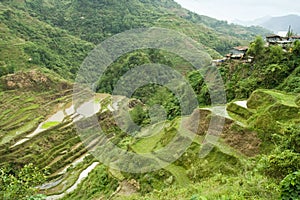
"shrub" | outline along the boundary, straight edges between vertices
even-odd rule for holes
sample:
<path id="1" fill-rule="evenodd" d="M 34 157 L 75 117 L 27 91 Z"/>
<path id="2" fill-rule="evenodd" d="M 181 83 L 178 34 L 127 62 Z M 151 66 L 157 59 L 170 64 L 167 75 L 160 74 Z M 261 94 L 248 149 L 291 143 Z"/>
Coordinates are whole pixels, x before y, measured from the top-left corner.
<path id="1" fill-rule="evenodd" d="M 299 94 L 296 98 L 295 102 L 299 107 L 300 105 L 300 96 Z"/>
<path id="2" fill-rule="evenodd" d="M 42 172 L 36 167 L 32 164 L 29 164 L 20 169 L 13 169 L 8 167 L 6 168 L 0 168 L 0 199 L 24 199 L 35 194 L 38 190 L 34 187 L 44 182 L 46 177 L 45 178 L 46 171 Z"/>
<path id="3" fill-rule="evenodd" d="M 284 200 L 293 200 L 300 199 L 300 171 L 297 171 L 287 176 L 282 180 L 280 185 L 281 189 L 281 199 Z"/>
<path id="4" fill-rule="evenodd" d="M 269 176 L 282 179 L 283 178 L 287 175 L 291 173 L 300 169 L 300 154 L 298 153 L 293 152 L 289 150 L 286 150 L 282 152 L 277 152 L 267 157 L 265 161 L 265 166 L 264 164 L 265 171 Z"/>
<path id="5" fill-rule="evenodd" d="M 286 131 L 285 130 L 285 135 L 286 136 L 282 137 L 282 148 L 284 149 L 288 149 L 296 153 L 299 153 L 300 155 L 300 125 L 296 125 L 298 126 L 294 126 L 288 127 Z"/>

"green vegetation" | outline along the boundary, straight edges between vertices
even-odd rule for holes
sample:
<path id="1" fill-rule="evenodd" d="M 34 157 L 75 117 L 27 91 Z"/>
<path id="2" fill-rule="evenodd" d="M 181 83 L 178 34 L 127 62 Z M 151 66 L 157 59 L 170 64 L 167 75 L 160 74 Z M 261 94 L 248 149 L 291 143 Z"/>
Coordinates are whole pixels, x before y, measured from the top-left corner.
<path id="1" fill-rule="evenodd" d="M 300 193 L 300 176 L 299 171 L 297 171 L 292 174 L 288 175 L 281 183 L 281 199 L 285 200 L 286 199 L 299 199 Z"/>
<path id="2" fill-rule="evenodd" d="M 257 34 L 266 34 L 267 31 L 258 27 L 254 27 L 246 28 L 241 26 L 228 24 L 227 22 L 217 20 L 207 17 L 198 15 L 182 8 L 178 4 L 171 0 L 161 1 L 157 0 L 153 1 L 147 0 L 132 0 L 128 2 L 124 0 L 119 1 L 115 0 L 108 1 L 104 0 L 98 1 L 66 1 L 33 0 L 20 3 L 19 1 L 5 2 L 15 7 L 27 10 L 40 20 L 68 31 L 69 33 L 87 41 L 97 44 L 112 35 L 135 28 L 148 27 L 156 26 L 161 27 L 175 29 L 188 35 L 206 46 L 223 54 L 227 53 L 228 49 L 239 44 L 240 42 L 252 40 Z M 101 8 L 101 12 L 97 11 Z M 126 4 L 126 9 L 123 8 Z"/>
<path id="3" fill-rule="evenodd" d="M 248 55 L 252 56 L 256 59 L 259 59 L 261 55 L 262 56 L 263 56 L 264 50 L 264 42 L 262 37 L 258 36 L 255 40 L 256 41 L 252 42 L 247 53 Z"/>
<path id="4" fill-rule="evenodd" d="M 189 96 L 182 85 L 177 82 L 169 83 L 175 90 L 182 91 L 184 97 L 178 98 L 170 89 L 154 83 L 138 88 L 129 99 L 123 98 L 129 106 L 129 113 L 132 119 L 138 126 L 134 126 L 127 121 L 122 122 L 126 130 L 122 130 L 116 121 L 123 112 L 116 114 L 111 111 L 112 103 L 108 94 L 103 97 L 99 94 L 95 101 L 101 104 L 101 111 L 96 114 L 100 125 L 109 140 L 118 147 L 134 153 L 148 153 L 150 157 L 156 157 L 155 165 L 161 166 L 178 155 L 179 159 L 158 171 L 139 174 L 121 172 L 99 163 L 78 186 L 74 191 L 63 196 L 78 180 L 84 170 L 98 161 L 88 152 L 96 150 L 97 145 L 103 144 L 103 140 L 92 129 L 80 138 L 71 116 L 66 116 L 62 122 L 46 121 L 53 114 L 70 108 L 72 99 L 72 82 L 82 62 L 92 48 L 112 35 L 134 28 L 157 26 L 174 30 L 187 35 L 203 45 L 204 49 L 213 57 L 219 57 L 227 53 L 231 47 L 246 44 L 257 35 L 264 35 L 266 31 L 257 27 L 241 27 L 190 12 L 182 8 L 172 0 L 137 0 L 61 1 L 43 0 L 11 1 L 5 0 L 0 3 L 0 189 L 0 198 L 23 199 L 42 199 L 46 196 L 61 195 L 63 199 L 246 199 L 295 199 L 299 196 L 300 144 L 299 138 L 300 100 L 300 42 L 296 41 L 286 52 L 279 46 L 265 47 L 262 37 L 257 37 L 250 45 L 247 55 L 254 57 L 252 62 L 231 60 L 217 66 L 196 71 L 185 59 L 164 50 L 150 49 L 143 49 L 123 55 L 106 70 L 95 86 L 96 91 L 112 94 L 117 83 L 124 74 L 138 66 L 146 64 L 164 64 L 177 71 L 189 82 L 196 95 L 199 105 L 207 107 L 193 110 L 192 105 L 187 105 L 189 113 L 183 113 L 180 107 L 180 101 Z M 223 130 L 218 141 L 212 142 L 212 151 L 204 158 L 199 156 L 200 150 L 208 146 L 204 141 L 215 136 L 206 137 L 212 117 L 219 114 L 213 113 L 209 107 L 211 100 L 207 81 L 214 81 L 215 70 L 219 70 L 224 81 L 228 101 L 226 118 Z M 182 154 L 174 149 L 174 154 L 162 155 L 157 152 L 172 142 L 177 147 L 192 135 L 191 145 Z M 125 165 L 131 170 L 131 164 L 120 155 L 114 161 Z M 247 107 L 242 107 L 235 103 L 237 99 L 247 99 Z M 161 80 L 168 79 L 169 72 L 159 72 Z M 43 132 L 31 135 L 41 123 Z M 155 75 L 150 73 L 141 75 L 148 78 Z M 90 118 L 79 121 L 86 125 Z M 141 80 L 136 80 L 133 84 L 139 84 Z M 125 92 L 130 88 L 124 87 Z M 182 120 L 182 127 L 178 126 Z"/>
<path id="5" fill-rule="evenodd" d="M 211 177 L 203 180 L 199 183 L 192 184 L 187 187 L 179 187 L 173 186 L 163 190 L 155 191 L 144 196 L 138 195 L 133 195 L 129 197 L 123 197 L 122 199 L 130 200 L 145 199 L 155 200 L 158 199 L 174 199 L 178 200 L 185 199 L 198 200 L 207 199 L 207 200 L 222 199 L 276 199 L 278 196 L 277 186 L 270 180 L 260 175 L 256 175 L 248 173 L 244 174 L 240 174 L 237 176 L 227 176 L 220 173 L 216 173 L 215 177 Z"/>
<path id="6" fill-rule="evenodd" d="M 22 69 L 31 68 L 36 66 L 45 67 L 54 71 L 63 77 L 69 79 L 74 79 L 78 68 L 89 51 L 95 46 L 90 43 L 98 44 L 107 38 L 118 33 L 135 28 L 148 27 L 154 26 L 172 29 L 183 33 L 191 37 L 204 45 L 209 53 L 214 57 L 218 57 L 222 54 L 226 54 L 231 47 L 244 43 L 258 34 L 267 34 L 266 30 L 252 27 L 248 28 L 235 25 L 230 25 L 226 22 L 222 22 L 206 17 L 197 15 L 182 8 L 172 0 L 164 1 L 147 1 L 131 0 L 130 3 L 126 1 L 87 1 L 83 2 L 79 1 L 59 1 L 41 0 L 19 1 L 15 0 L 11 1 L 4 1 L 0 2 L 1 34 L 2 41 L 0 44 L 1 49 L 0 76 L 13 73 Z M 126 5 L 126 9 L 122 8 Z M 101 8 L 101 12 L 97 11 Z"/>
<path id="7" fill-rule="evenodd" d="M 249 110 L 238 108 L 237 105 L 229 107 L 229 112 L 236 115 L 230 115 L 238 120 L 243 119 L 244 122 L 257 131 L 262 141 L 261 151 L 269 152 L 262 155 L 257 165 L 259 171 L 271 178 L 274 178 L 277 183 L 281 180 L 281 199 L 293 199 L 298 196 L 299 180 L 297 183 L 297 172 L 300 168 L 299 139 L 299 115 L 300 107 L 295 104 L 295 95 L 287 94 L 282 92 L 266 90 L 258 90 L 253 93 L 247 103 Z M 245 116 L 250 110 L 253 114 L 250 118 Z"/>
<path id="8" fill-rule="evenodd" d="M 107 168 L 102 165 L 100 165 L 93 170 L 89 176 L 86 181 L 85 181 L 80 184 L 75 192 L 68 195 L 63 198 L 63 199 L 67 200 L 68 199 L 76 200 L 87 199 L 85 200 L 92 199 L 96 196 L 100 196 L 107 199 L 117 188 L 118 184 L 117 180 L 112 177 L 109 173 Z"/>
<path id="9" fill-rule="evenodd" d="M 22 167 L 24 168 L 18 169 L 13 169 L 9 167 L 4 168 L 0 169 L 0 195 L 1 199 L 28 199 L 33 198 L 33 195 L 37 193 L 37 189 L 33 187 L 44 182 L 45 180 L 45 176 L 47 172 L 43 172 L 36 167 L 35 168 L 33 164 L 29 164 Z"/>
<path id="10" fill-rule="evenodd" d="M 52 121 L 54 122 L 47 122 L 43 124 L 42 129 L 47 129 L 54 126 L 58 125 L 60 122 Z"/>
<path id="11" fill-rule="evenodd" d="M 219 69 L 225 82 L 226 91 L 228 100 L 230 101 L 234 99 L 247 99 L 256 89 L 276 89 L 287 92 L 295 93 L 299 93 L 299 84 L 298 80 L 300 69 L 300 61 L 297 55 L 299 55 L 296 50 L 299 46 L 297 40 L 290 51 L 286 52 L 279 46 L 275 46 L 265 47 L 262 40 L 259 36 L 250 46 L 247 54 L 254 57 L 253 62 L 247 63 L 233 60 L 225 63 L 220 66 Z"/>
<path id="12" fill-rule="evenodd" d="M 3 4 L 6 2 L 0 2 L 0 21 L 1 32 L 0 36 L 1 40 L 0 45 L 0 76 L 7 74 L 11 74 L 17 71 L 30 68 L 43 67 L 47 68 L 59 74 L 63 77 L 69 79 L 75 78 L 75 74 L 81 63 L 89 51 L 93 48 L 92 44 L 67 34 L 66 31 L 51 26 L 34 18 L 27 12 L 21 9 L 16 9 Z"/>

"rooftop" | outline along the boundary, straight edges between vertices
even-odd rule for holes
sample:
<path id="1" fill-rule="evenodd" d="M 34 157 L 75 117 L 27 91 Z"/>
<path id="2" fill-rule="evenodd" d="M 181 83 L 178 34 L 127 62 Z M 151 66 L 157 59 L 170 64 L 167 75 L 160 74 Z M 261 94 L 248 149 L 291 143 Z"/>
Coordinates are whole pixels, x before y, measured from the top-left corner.
<path id="1" fill-rule="evenodd" d="M 281 38 L 281 36 L 274 34 L 266 36 L 266 38 Z"/>
<path id="2" fill-rule="evenodd" d="M 238 46 L 233 48 L 236 50 L 243 51 L 247 51 L 249 47 L 247 46 Z"/>

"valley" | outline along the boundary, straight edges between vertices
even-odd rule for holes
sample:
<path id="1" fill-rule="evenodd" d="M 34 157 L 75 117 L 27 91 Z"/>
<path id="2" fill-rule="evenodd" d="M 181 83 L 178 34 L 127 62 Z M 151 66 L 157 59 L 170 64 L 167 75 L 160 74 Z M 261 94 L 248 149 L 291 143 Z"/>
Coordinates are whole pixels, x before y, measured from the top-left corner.
<path id="1" fill-rule="evenodd" d="M 270 32 L 260 27 L 243 27 L 190 12 L 171 0 L 91 1 L 20 0 L 4 1 L 0 3 L 0 199 L 53 200 L 94 200 L 98 199 L 127 200 L 187 199 L 191 200 L 214 199 L 298 199 L 300 183 L 300 150 L 299 146 L 300 98 L 300 41 L 295 41 L 287 47 L 266 44 L 263 38 Z M 182 34 L 198 45 L 206 60 L 197 69 L 185 58 L 165 49 L 138 49 L 119 56 L 104 72 L 94 66 L 102 64 L 91 62 L 99 59 L 105 63 L 115 56 L 114 52 L 106 52 L 110 57 L 102 57 L 92 60 L 87 58 L 95 55 L 91 52 L 98 45 L 130 29 L 156 27 Z M 222 59 L 234 46 L 249 45 L 242 59 L 227 59 L 213 65 L 212 59 Z M 165 85 L 151 82 L 146 85 L 140 84 L 156 75 Z M 123 41 L 118 50 L 123 53 L 123 47 L 143 40 L 139 38 L 132 41 Z M 130 71 L 135 77 L 127 89 L 124 78 Z M 175 38 L 166 38 L 166 44 L 176 44 Z M 183 47 L 195 51 L 191 43 L 185 43 Z M 149 70 L 133 72 L 141 66 Z M 134 91 L 126 91 L 137 85 L 141 86 Z M 122 91 L 115 91 L 120 84 Z M 102 75 L 94 79 L 100 70 Z M 193 62 L 198 59 L 191 56 Z M 192 90 L 192 96 L 187 88 Z"/>

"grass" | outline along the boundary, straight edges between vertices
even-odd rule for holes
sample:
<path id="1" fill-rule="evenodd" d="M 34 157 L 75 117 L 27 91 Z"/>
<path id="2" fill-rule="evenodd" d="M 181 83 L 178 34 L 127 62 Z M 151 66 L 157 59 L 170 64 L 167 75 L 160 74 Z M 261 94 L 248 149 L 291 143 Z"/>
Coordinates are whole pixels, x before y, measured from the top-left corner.
<path id="1" fill-rule="evenodd" d="M 248 109 L 238 105 L 234 103 L 229 103 L 231 104 L 228 104 L 226 109 L 227 109 L 229 116 L 233 118 L 237 121 L 242 123 L 243 124 L 247 124 L 247 120 L 250 118 L 253 113 Z"/>
<path id="2" fill-rule="evenodd" d="M 39 122 L 41 118 L 35 118 L 34 120 L 30 121 L 29 121 L 19 128 L 8 133 L 8 134 L 12 134 L 15 133 L 17 135 L 21 135 L 25 133 L 27 133 L 31 131 L 37 127 L 38 123 Z"/>
<path id="3" fill-rule="evenodd" d="M 52 121 L 50 122 L 45 122 L 42 126 L 41 128 L 43 129 L 47 129 L 55 126 L 61 123 L 58 121 Z"/>
<path id="4" fill-rule="evenodd" d="M 186 170 L 183 167 L 177 166 L 173 164 L 172 164 L 165 168 L 165 169 L 171 173 L 173 175 L 174 175 L 176 182 L 179 186 L 186 187 L 190 184 L 190 180 L 188 178 L 186 174 Z"/>
<path id="5" fill-rule="evenodd" d="M 6 130 L 10 130 L 14 128 L 14 127 L 18 127 L 22 125 L 22 123 L 26 122 L 27 120 L 31 118 L 32 115 L 29 113 L 25 113 L 27 114 L 23 113 L 25 114 L 20 116 L 22 118 L 19 118 L 13 119 L 13 117 L 10 119 L 11 120 L 6 123 L 8 124 L 4 124 L 4 128 L 2 129 Z"/>
<path id="6" fill-rule="evenodd" d="M 181 162 L 176 162 L 164 168 L 167 171 L 171 173 L 175 180 L 174 185 L 164 190 L 155 190 L 144 197 L 138 194 L 130 197 L 121 197 L 121 199 L 190 199 L 199 199 L 203 198 L 208 199 L 276 199 L 278 192 L 272 181 L 267 178 L 251 172 L 244 167 L 248 161 L 246 157 L 237 153 L 235 149 L 231 148 L 222 141 L 215 144 L 221 152 L 213 153 L 206 159 L 208 163 L 205 165 L 205 160 L 201 160 L 197 157 L 190 157 L 191 154 L 187 154 L 187 158 L 193 159 L 191 162 L 196 165 L 203 165 L 203 169 L 200 173 L 210 173 L 203 178 L 195 180 L 190 177 L 189 171 L 192 165 L 185 165 L 184 160 Z M 42 168 L 50 164 L 54 175 L 58 170 L 63 168 L 85 153 L 87 152 L 81 145 L 77 146 L 81 139 L 75 139 L 74 127 L 72 125 L 67 127 L 62 125 L 55 127 L 60 122 L 47 122 L 41 127 L 45 129 L 52 128 L 35 137 L 31 142 L 16 148 L 6 156 L 0 156 L 1 162 L 17 161 L 21 163 L 32 162 L 41 164 L 38 166 Z M 133 151 L 140 153 L 150 153 L 164 146 L 162 141 L 168 141 L 172 136 L 172 128 L 178 130 L 178 122 L 183 119 L 181 117 L 170 122 L 165 122 L 153 125 L 142 130 L 137 136 L 132 147 Z M 80 173 L 88 164 L 85 163 L 69 169 L 62 183 L 58 185 L 50 190 L 46 191 L 47 194 L 59 194 L 66 190 L 76 182 Z M 123 181 L 126 176 L 118 171 L 108 170 L 110 176 L 116 181 Z M 25 109 L 27 114 L 32 114 L 37 111 L 32 101 L 28 101 Z M 202 145 L 203 136 L 196 136 L 193 142 L 199 147 Z M 25 131 L 25 129 L 29 129 L 32 122 L 27 119 L 21 119 L 29 124 L 19 129 L 14 129 L 11 131 L 18 130 Z M 84 182 L 85 187 L 79 188 L 89 194 L 94 191 L 89 190 L 90 182 Z M 281 94 L 277 95 L 283 102 L 285 98 L 288 98 L 288 105 L 292 103 L 292 97 L 287 97 Z M 181 135 L 190 135 L 184 128 L 179 131 Z M 97 182 L 97 175 L 89 177 L 91 181 Z M 164 184 L 165 179 L 160 177 L 158 186 Z M 41 105 L 44 103 L 39 102 L 39 97 L 33 102 L 37 105 Z M 199 148 L 191 149 L 196 156 L 199 152 Z M 5 113 L 8 115 L 14 107 L 8 107 Z M 49 108 L 56 105 L 54 104 L 49 104 Z M 159 161 L 159 164 L 164 164 L 164 161 Z M 24 106 L 20 102 L 17 106 Z M 11 103 L 18 102 L 20 100 L 15 100 Z M 27 95 L 25 99 L 31 99 Z M 39 106 L 39 110 L 45 107 Z M 12 116 L 18 121 L 18 117 Z M 23 98 L 21 93 L 19 99 Z M 192 181 L 197 182 L 191 185 Z M 234 164 L 235 159 L 238 164 Z M 97 191 L 99 195 L 102 192 Z M 39 119 L 34 123 L 38 123 Z"/>
<path id="7" fill-rule="evenodd" d="M 248 121 L 248 124 L 259 132 L 260 132 L 261 136 L 264 141 L 269 140 L 272 134 L 278 133 L 282 133 L 284 127 L 298 120 L 300 116 L 299 112 L 300 108 L 296 105 L 295 101 L 296 99 L 296 95 L 287 94 L 283 92 L 271 90 L 261 90 L 254 91 L 249 100 L 250 104 L 255 108 L 251 110 L 255 113 Z"/>
<path id="8" fill-rule="evenodd" d="M 222 174 L 216 173 L 215 176 L 203 180 L 199 183 L 191 184 L 186 187 L 182 187 L 174 186 L 168 188 L 160 191 L 157 190 L 143 196 L 137 194 L 127 197 L 121 198 L 124 200 L 155 200 L 159 199 L 170 200 L 217 200 L 242 200 L 247 199 L 254 200 L 259 199 L 261 200 L 278 199 L 279 197 L 278 185 L 273 182 L 273 180 L 267 178 L 261 175 L 257 174 L 252 174 L 248 172 L 244 174 L 240 174 L 236 176 L 227 176 Z"/>
<path id="9" fill-rule="evenodd" d="M 133 150 L 138 153 L 151 153 L 151 151 L 155 150 L 159 147 L 161 147 L 161 139 L 163 139 L 167 133 L 166 131 L 171 124 L 176 127 L 179 119 L 175 119 L 174 122 L 176 123 L 165 122 L 153 125 L 151 128 L 148 128 L 141 131 L 142 132 L 137 135 L 140 136 L 148 136 L 150 132 L 152 135 L 148 137 L 138 140 L 132 147 Z M 173 164 L 171 164 L 164 168 L 168 171 L 175 177 L 176 182 L 178 186 L 184 186 L 182 187 L 189 185 L 190 181 L 187 176 L 184 168 L 180 166 L 177 166 Z M 164 161 L 158 160 L 158 162 L 162 165 L 164 165 Z M 198 143 L 199 138 L 197 136 L 196 139 Z"/>
<path id="10" fill-rule="evenodd" d="M 62 142 L 61 144 L 57 145 L 49 150 L 46 155 L 45 155 L 36 162 L 40 163 L 43 167 L 44 166 L 50 165 L 47 163 L 51 163 L 52 159 L 53 159 L 60 155 L 62 153 L 60 152 L 66 151 L 64 150 L 70 151 L 71 148 L 74 152 L 77 149 L 72 149 L 75 146 L 77 147 L 77 144 L 81 142 L 80 141 L 78 138 L 74 137 L 70 139 Z M 78 146 L 77 150 L 79 148 Z M 72 146 L 73 144 L 73 147 Z"/>
<path id="11" fill-rule="evenodd" d="M 295 104 L 296 96 L 296 95 L 289 94 L 282 92 L 273 90 L 259 89 L 260 90 L 256 90 L 250 97 L 248 103 L 248 105 L 251 104 L 250 106 L 252 109 L 252 104 L 253 104 L 255 108 L 260 106 L 264 106 L 276 103 L 277 102 L 284 105 L 293 107 L 297 107 L 296 102 Z"/>
<path id="12" fill-rule="evenodd" d="M 274 97 L 280 101 L 280 103 L 281 103 L 288 106 L 297 106 L 295 102 L 296 98 L 296 95 L 287 94 L 283 92 L 270 90 L 261 90 L 268 94 Z"/>
<path id="13" fill-rule="evenodd" d="M 114 177 L 120 181 L 123 181 L 125 178 L 121 172 L 117 170 L 113 169 L 109 169 L 110 174 Z"/>
<path id="14" fill-rule="evenodd" d="M 5 110 L 1 113 L 0 118 L 1 119 L 6 115 L 10 113 L 11 112 L 13 111 L 10 109 L 6 109 L 8 110 Z"/>
<path id="15" fill-rule="evenodd" d="M 132 145 L 133 150 L 138 153 L 151 153 L 151 152 L 156 146 L 165 133 L 162 129 L 167 124 L 163 123 L 159 123 L 159 124 L 152 125 L 152 127 L 151 128 L 143 129 L 136 137 L 143 136 L 146 138 L 138 139 L 136 143 Z"/>

